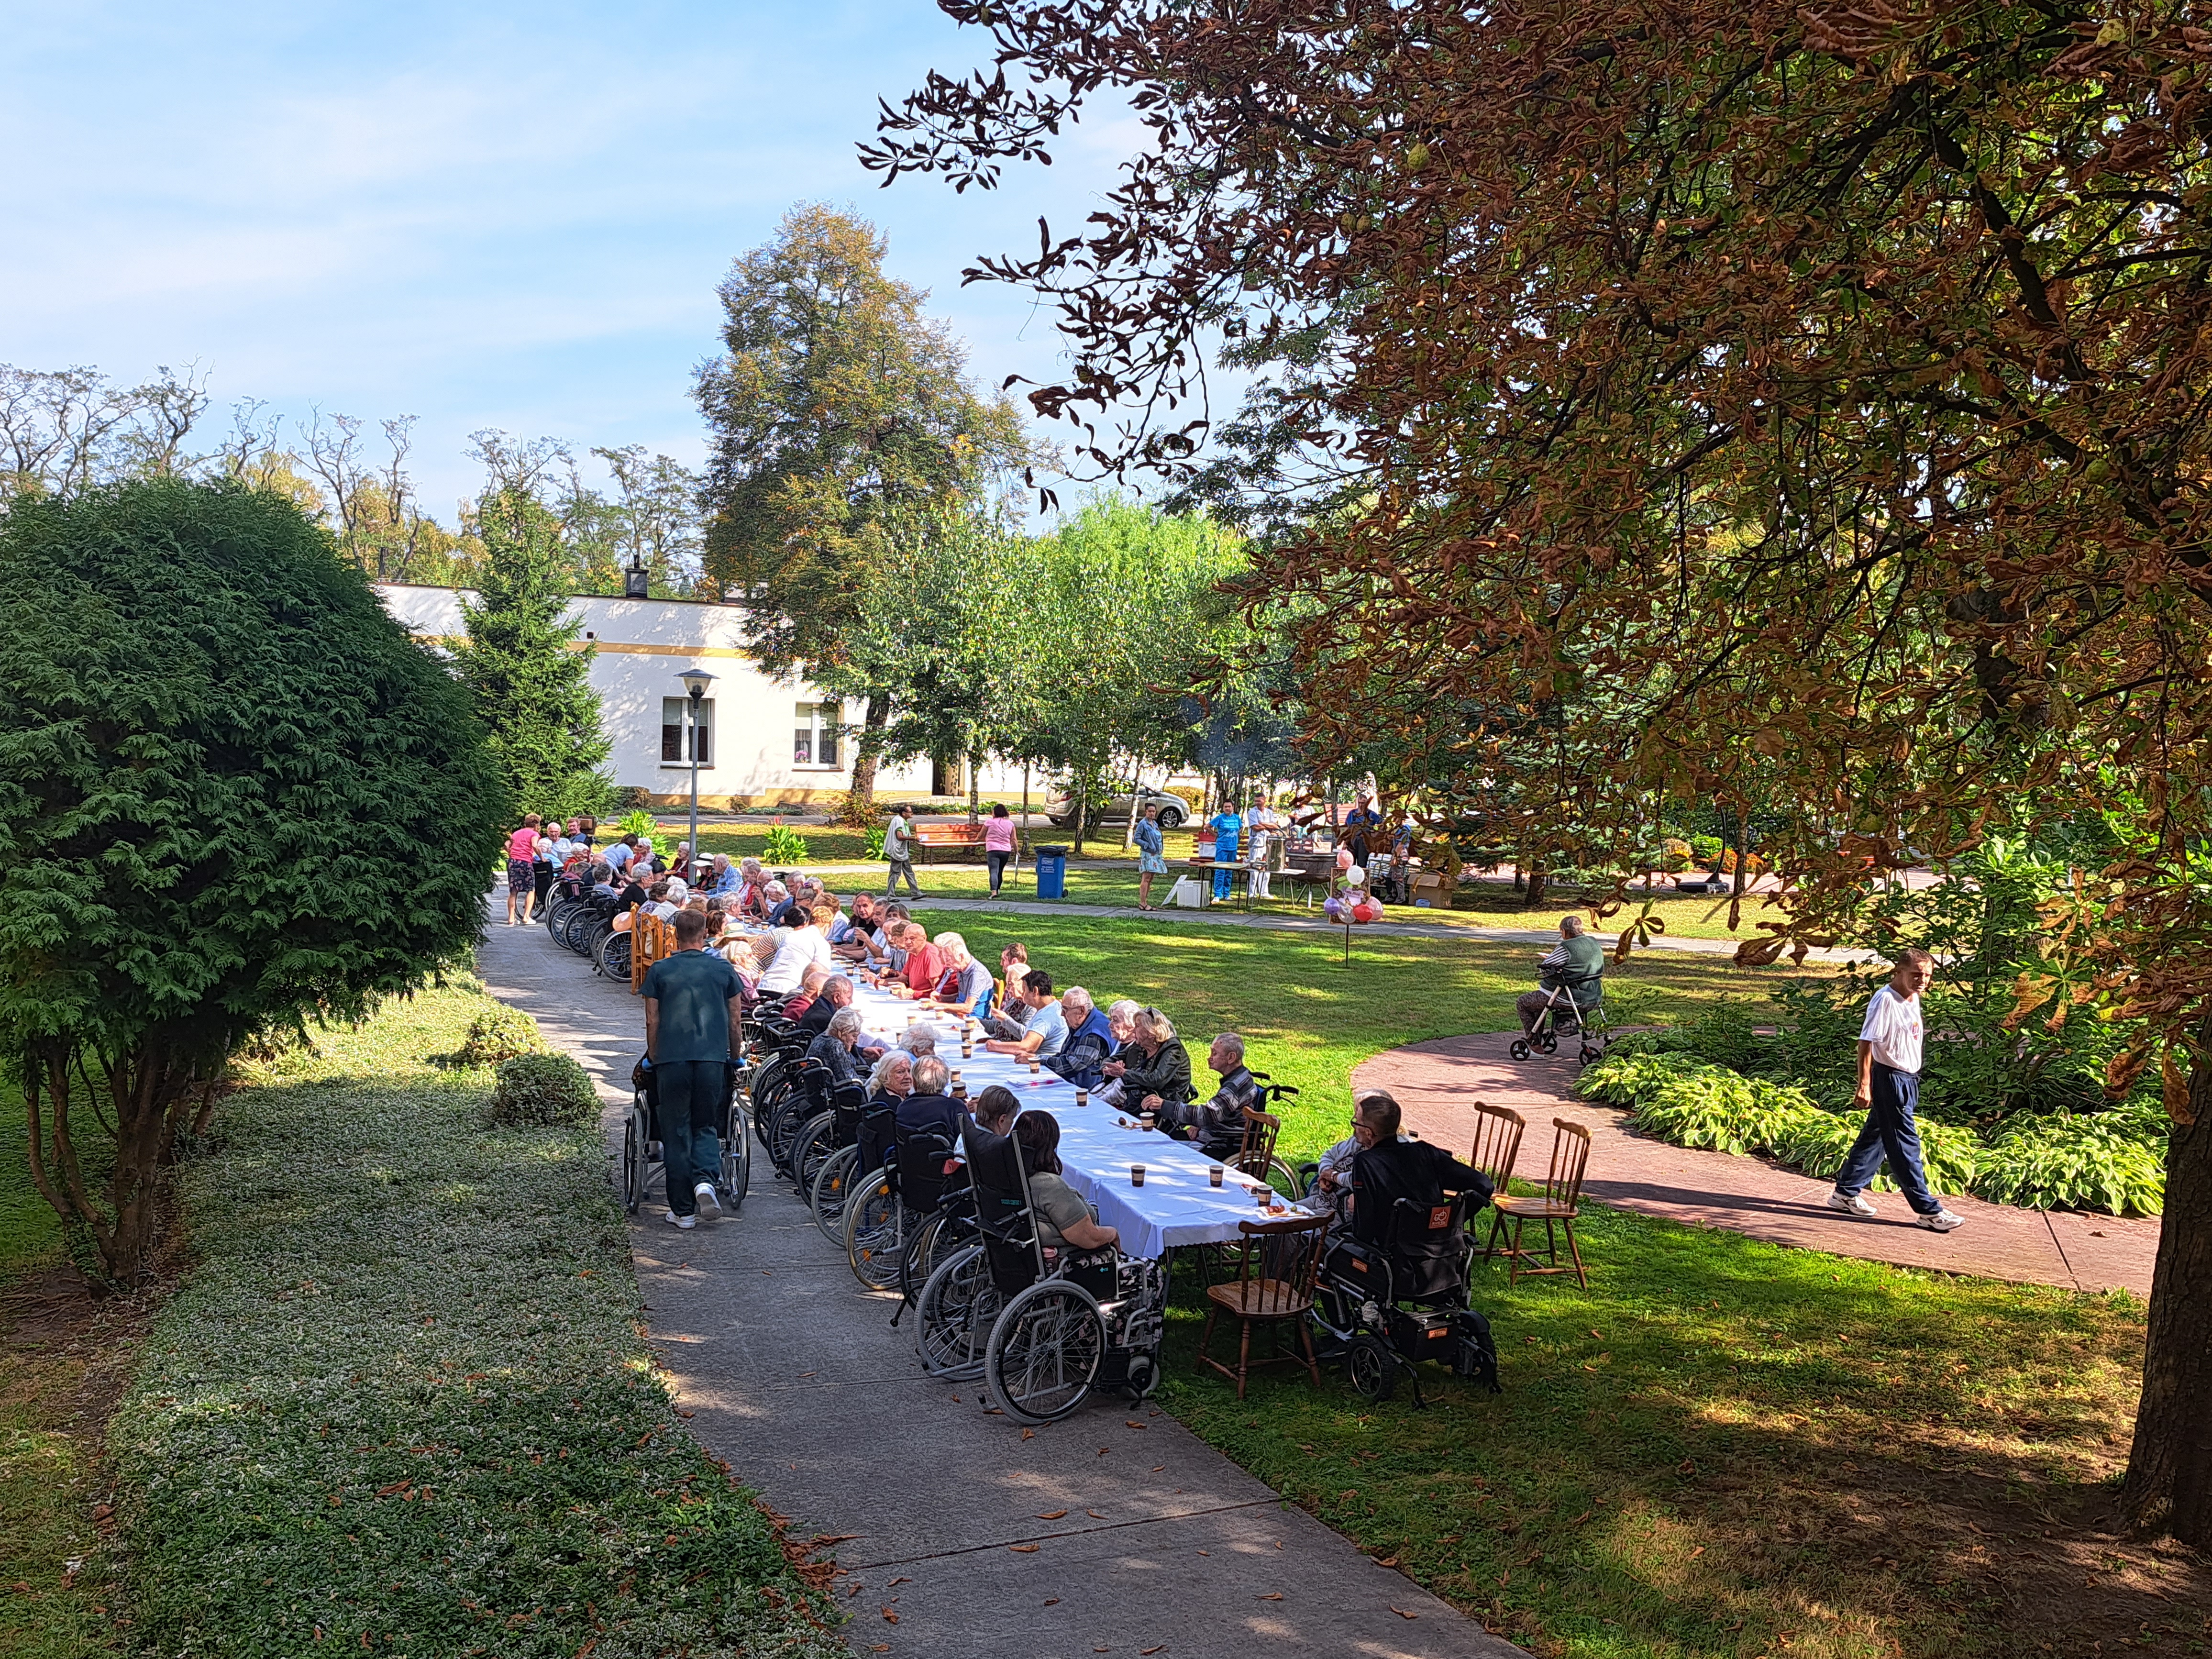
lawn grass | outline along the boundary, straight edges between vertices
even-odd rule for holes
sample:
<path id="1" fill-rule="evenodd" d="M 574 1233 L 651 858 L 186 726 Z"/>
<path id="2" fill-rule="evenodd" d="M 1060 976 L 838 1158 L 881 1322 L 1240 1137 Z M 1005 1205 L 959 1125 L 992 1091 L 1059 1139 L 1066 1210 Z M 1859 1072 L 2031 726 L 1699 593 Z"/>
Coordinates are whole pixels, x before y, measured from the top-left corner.
<path id="1" fill-rule="evenodd" d="M 27 1122 L 22 1096 L 11 1084 L 0 1083 L 0 1650 L 14 1659 L 71 1659 L 107 1649 L 112 1586 L 91 1510 L 100 1497 L 98 1436 L 103 1369 L 123 1339 L 115 1325 L 88 1334 L 71 1328 L 88 1310 L 80 1288 L 65 1283 L 64 1242 L 58 1219 L 32 1183 L 26 1147 Z M 112 1148 L 88 1115 L 78 1125 L 80 1150 L 91 1178 L 104 1182 Z"/>
<path id="2" fill-rule="evenodd" d="M 1285 1370 L 1253 1384 L 1247 1399 L 1194 1359 L 1203 1311 L 1187 1300 L 1171 1319 L 1164 1402 L 1208 1442 L 1386 1562 L 1540 1654 L 1583 1659 L 1871 1659 L 1888 1656 L 1982 1656 L 2203 1651 L 2212 1606 L 2201 1560 L 2100 1534 L 2094 1524 L 2124 1459 L 2137 1387 L 2144 1317 L 2135 1300 L 1919 1273 L 1592 1207 L 1579 1231 L 1592 1281 L 1528 1279 L 1509 1291 L 1503 1267 L 1475 1267 L 1476 1303 L 1494 1322 L 1506 1392 L 1494 1398 L 1427 1366 L 1425 1412 L 1404 1397 L 1370 1407 L 1330 1369 L 1320 1390 Z"/>
<path id="3" fill-rule="evenodd" d="M 1147 921 L 932 910 L 923 906 L 915 915 L 931 932 L 959 931 L 976 957 L 995 967 L 1001 946 L 1019 939 L 1060 988 L 1082 983 L 1102 1006 L 1124 995 L 1166 1011 L 1185 1041 L 1201 1094 L 1210 1091 L 1205 1054 L 1215 1033 L 1232 1029 L 1247 1037 L 1249 1064 L 1302 1092 L 1282 1106 L 1281 1150 L 1291 1158 L 1314 1156 L 1346 1133 L 1352 1067 L 1378 1052 L 1422 1039 L 1514 1027 L 1513 1000 L 1533 984 L 1538 950 L 1529 945 L 1360 933 L 1347 968 L 1333 934 L 1154 924 Z M 1618 1019 L 1680 1013 L 1725 996 L 1759 996 L 1792 976 L 1787 968 L 1737 969 L 1727 957 L 1650 951 L 1608 970 L 1608 997 Z"/>
<path id="4" fill-rule="evenodd" d="M 112 1431 L 136 1641 L 158 1652 L 252 1656 L 362 1650 L 410 1656 L 840 1654 L 764 1514 L 684 1428 L 641 1339 L 639 1297 L 597 1130 L 493 1131 L 480 1126 L 489 1074 L 434 1071 L 425 1057 L 456 1048 L 482 994 L 449 989 L 422 994 L 269 1068 L 217 1115 L 217 1150 L 180 1171 L 180 1200 L 197 1265 L 155 1321 L 144 1366 Z"/>

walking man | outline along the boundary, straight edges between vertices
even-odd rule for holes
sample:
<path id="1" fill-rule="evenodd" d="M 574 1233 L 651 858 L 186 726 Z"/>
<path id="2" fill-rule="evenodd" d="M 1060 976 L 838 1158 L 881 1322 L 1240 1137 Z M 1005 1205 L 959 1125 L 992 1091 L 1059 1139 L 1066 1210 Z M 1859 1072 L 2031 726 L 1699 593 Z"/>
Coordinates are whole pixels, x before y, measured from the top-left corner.
<path id="1" fill-rule="evenodd" d="M 655 1079 L 670 1224 L 686 1231 L 695 1227 L 700 1203 L 720 1209 L 714 1182 L 720 1165 L 719 1122 L 740 1030 L 742 983 L 725 957 L 702 949 L 708 927 L 704 912 L 680 910 L 672 922 L 678 949 L 648 968 L 642 988 L 646 1016 L 647 1054 Z"/>
<path id="2" fill-rule="evenodd" d="M 1901 952 L 1889 982 L 1876 992 L 1869 1006 L 1857 1044 L 1857 1081 L 1854 1104 L 1868 1112 L 1865 1125 L 1839 1172 L 1826 1206 L 1841 1212 L 1871 1218 L 1879 1212 L 1863 1193 L 1884 1161 L 1923 1228 L 1946 1233 L 1961 1225 L 1964 1218 L 1944 1207 L 1928 1190 L 1916 1120 L 1923 1040 L 1921 994 L 1932 980 L 1932 957 L 1924 951 L 1909 947 Z"/>
<path id="3" fill-rule="evenodd" d="M 911 897 L 922 898 L 913 871 L 913 830 L 909 822 L 910 806 L 903 802 L 896 805 L 887 823 L 884 850 L 889 865 L 885 897 L 895 894 L 902 872 Z"/>

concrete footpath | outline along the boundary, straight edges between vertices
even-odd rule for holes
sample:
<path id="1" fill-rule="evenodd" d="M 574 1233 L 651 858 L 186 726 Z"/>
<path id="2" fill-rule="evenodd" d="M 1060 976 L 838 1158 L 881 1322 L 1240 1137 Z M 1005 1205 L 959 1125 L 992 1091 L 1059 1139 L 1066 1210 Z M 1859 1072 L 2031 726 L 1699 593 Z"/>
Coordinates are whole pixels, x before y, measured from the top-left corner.
<path id="1" fill-rule="evenodd" d="M 1029 1431 L 982 1409 L 979 1385 L 944 1385 L 921 1373 L 908 1326 L 888 1328 L 897 1299 L 866 1293 L 784 1186 L 757 1160 L 752 1194 L 738 1214 L 683 1234 L 664 1223 L 659 1204 L 641 1211 L 631 1235 L 650 1339 L 700 1439 L 787 1519 L 794 1539 L 819 1538 L 845 1571 L 835 1589 L 854 1617 L 845 1633 L 856 1652 L 935 1659 L 1054 1659 L 1096 1653 L 1183 1658 L 1249 1651 L 1382 1659 L 1520 1659 L 1522 1651 L 1358 1551 L 1154 1408 L 1103 1399 L 1062 1424 Z M 641 1039 L 642 1006 L 552 942 L 542 927 L 507 928 L 494 919 L 478 962 L 491 994 L 536 1017 L 548 1038 L 575 1055 L 599 1085 L 613 1149 Z"/>

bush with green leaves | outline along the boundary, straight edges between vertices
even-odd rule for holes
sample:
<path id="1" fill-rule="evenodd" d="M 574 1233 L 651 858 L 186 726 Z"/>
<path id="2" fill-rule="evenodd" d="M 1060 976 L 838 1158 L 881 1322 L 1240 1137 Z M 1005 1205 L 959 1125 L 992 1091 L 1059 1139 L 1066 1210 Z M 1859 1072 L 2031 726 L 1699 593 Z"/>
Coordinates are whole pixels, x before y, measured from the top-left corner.
<path id="1" fill-rule="evenodd" d="M 488 1108 L 490 1122 L 499 1127 L 586 1127 L 598 1124 L 601 1109 L 595 1086 L 579 1064 L 565 1053 L 538 1052 L 520 1054 L 498 1065 L 495 1090 Z"/>
<path id="2" fill-rule="evenodd" d="M 1772 1149 L 1778 1158 L 1813 1176 L 1829 1180 L 1840 1171 L 1864 1124 L 1864 1115 L 1814 1111 L 1791 1122 Z M 1922 1118 L 1917 1121 L 1924 1175 L 1933 1193 L 1954 1195 L 1972 1189 L 1984 1151 L 1972 1129 Z M 1878 1191 L 1896 1191 L 1897 1187 L 1885 1168 L 1872 1183 Z"/>
<path id="3" fill-rule="evenodd" d="M 618 836 L 634 835 L 643 838 L 651 838 L 658 828 L 655 814 L 641 806 L 625 811 L 614 826 Z"/>
<path id="4" fill-rule="evenodd" d="M 779 822 L 770 828 L 765 840 L 761 857 L 765 865 L 784 866 L 805 863 L 808 855 L 807 842 L 797 830 Z"/>
<path id="5" fill-rule="evenodd" d="M 393 618 L 323 530 L 284 498 L 244 487 L 163 478 L 11 503 L 0 528 L 0 1058 L 36 1101 L 46 1136 L 30 1149 L 33 1182 L 69 1225 L 90 1234 L 106 1278 L 137 1278 L 153 1236 L 155 1178 L 165 1155 L 204 1115 L 227 1056 L 248 1040 L 314 1019 L 349 1020 L 386 994 L 409 989 L 470 948 L 483 922 L 485 863 L 510 810 L 466 693 Z M 98 1195 L 74 1154 L 71 1125 L 93 1090 L 118 1133 L 115 1170 Z M 394 847 L 451 848 L 459 855 L 429 859 L 395 876 Z"/>
<path id="6" fill-rule="evenodd" d="M 1701 1073 L 1664 1082 L 1634 1108 L 1638 1127 L 1677 1146 L 1742 1154 L 1771 1151 L 1817 1109 L 1802 1091 L 1762 1079 L 1746 1079 L 1722 1068 L 1711 1067 Z"/>
<path id="7" fill-rule="evenodd" d="M 1993 1201 L 2033 1207 L 2093 1210 L 2118 1214 L 2157 1215 L 2162 1212 L 2165 1185 L 2166 1134 L 2146 1135 L 2142 1123 L 2118 1113 L 2015 1117 L 2008 1121 L 1984 1152 L 1973 1191 Z"/>
<path id="8" fill-rule="evenodd" d="M 472 1020 L 461 1045 L 450 1058 L 450 1063 L 463 1066 L 496 1066 L 516 1056 L 543 1052 L 546 1047 L 534 1018 L 520 1010 L 489 1002 Z"/>
<path id="9" fill-rule="evenodd" d="M 887 832 L 886 826 L 880 823 L 872 823 L 866 827 L 864 836 L 864 857 L 870 860 L 880 860 L 884 859 Z"/>
<path id="10" fill-rule="evenodd" d="M 1702 1075 L 1716 1069 L 1699 1057 L 1662 1044 L 1673 1032 L 1635 1034 L 1616 1043 L 1606 1055 L 1583 1070 L 1577 1082 L 1575 1092 L 1582 1097 L 1623 1108 L 1632 1108 L 1668 1082 Z"/>

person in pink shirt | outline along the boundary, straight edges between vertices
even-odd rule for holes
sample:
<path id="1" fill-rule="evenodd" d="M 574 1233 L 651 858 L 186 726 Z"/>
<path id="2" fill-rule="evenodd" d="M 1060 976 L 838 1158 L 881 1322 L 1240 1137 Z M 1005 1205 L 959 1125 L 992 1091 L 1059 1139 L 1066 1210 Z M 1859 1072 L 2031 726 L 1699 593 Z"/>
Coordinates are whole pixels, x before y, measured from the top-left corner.
<path id="1" fill-rule="evenodd" d="M 520 908 L 520 921 L 526 926 L 531 920 L 536 896 L 536 863 L 541 841 L 541 816 L 534 813 L 527 815 L 521 826 L 510 835 L 507 848 L 507 921 L 510 927 L 517 924 L 518 902 Z"/>
<path id="2" fill-rule="evenodd" d="M 1016 854 L 1015 826 L 1006 805 L 1001 803 L 994 805 L 990 817 L 985 820 L 984 844 L 989 872 L 989 895 L 994 899 L 999 897 L 1004 870 Z"/>

